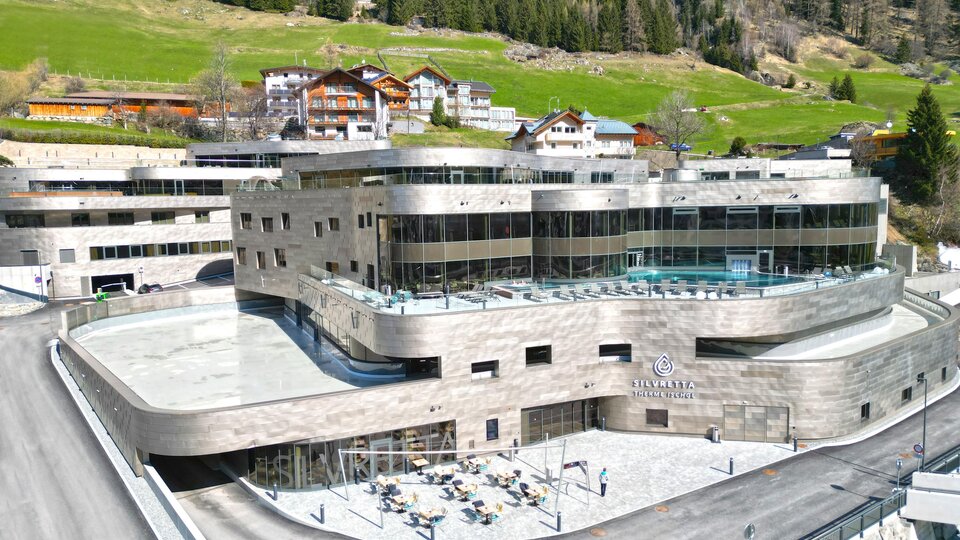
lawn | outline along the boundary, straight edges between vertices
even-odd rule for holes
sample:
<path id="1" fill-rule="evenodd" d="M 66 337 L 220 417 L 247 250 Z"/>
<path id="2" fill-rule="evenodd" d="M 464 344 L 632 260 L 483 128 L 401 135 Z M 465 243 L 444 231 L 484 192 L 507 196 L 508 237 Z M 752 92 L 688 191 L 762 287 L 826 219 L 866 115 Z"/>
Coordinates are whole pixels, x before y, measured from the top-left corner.
<path id="1" fill-rule="evenodd" d="M 391 138 L 394 147 L 434 146 L 439 147 L 475 147 L 509 149 L 511 145 L 504 139 L 510 134 L 505 132 L 495 132 L 465 128 L 451 129 L 442 127 L 436 128 L 430 126 L 427 132 L 422 134 L 395 134 Z"/>
<path id="2" fill-rule="evenodd" d="M 83 142 L 91 137 L 101 136 L 106 137 L 134 138 L 145 145 L 161 147 L 182 147 L 194 141 L 181 138 L 171 133 L 154 129 L 150 134 L 142 133 L 133 128 L 128 129 L 70 122 L 40 121 L 11 118 L 0 118 L 0 130 L 8 129 L 17 132 L 25 132 L 56 133 L 67 140 L 71 138 L 76 139 L 76 142 Z"/>
<path id="3" fill-rule="evenodd" d="M 750 142 L 770 141 L 813 142 L 836 132 L 841 125 L 860 120 L 882 121 L 891 109 L 900 127 L 923 83 L 900 75 L 897 68 L 879 58 L 869 70 L 854 70 L 848 60 L 814 55 L 801 64 L 763 64 L 762 69 L 777 72 L 791 71 L 823 88 L 832 77 L 851 72 L 860 98 L 858 105 L 824 102 L 821 96 L 778 91 L 685 55 L 611 57 L 594 53 L 581 55 L 580 62 L 552 70 L 510 61 L 502 53 L 508 44 L 488 36 L 445 35 L 432 31 L 410 36 L 406 29 L 377 24 L 343 24 L 312 17 L 296 18 L 250 11 L 205 0 L 40 0 L 0 0 L 0 69 L 19 69 L 37 57 L 47 57 L 54 71 L 112 80 L 171 82 L 170 90 L 188 81 L 204 67 L 215 43 L 221 39 L 231 50 L 234 75 L 243 80 L 259 80 L 260 68 L 304 62 L 321 68 L 329 64 L 323 45 L 330 43 L 337 46 L 336 62 L 346 67 L 362 61 L 378 63 L 377 50 L 385 48 L 414 48 L 436 60 L 452 77 L 486 81 L 494 87 L 493 105 L 516 107 L 519 116 L 537 117 L 547 112 L 550 103 L 588 109 L 596 115 L 618 118 L 632 123 L 646 119 L 665 95 L 678 88 L 688 91 L 696 104 L 711 108 L 706 117 L 711 130 L 693 141 L 698 150 L 725 151 L 734 136 L 742 135 Z M 499 137 L 482 137 L 471 134 L 434 132 L 420 136 L 398 137 L 397 144 L 458 144 L 504 146 Z M 384 56 L 392 71 L 403 75 L 425 64 L 427 59 L 385 51 Z M 960 116 L 960 88 L 953 85 L 934 87 L 946 114 Z M 593 65 L 603 65 L 604 76 L 588 72 Z M 862 52 L 850 46 L 850 59 Z"/>

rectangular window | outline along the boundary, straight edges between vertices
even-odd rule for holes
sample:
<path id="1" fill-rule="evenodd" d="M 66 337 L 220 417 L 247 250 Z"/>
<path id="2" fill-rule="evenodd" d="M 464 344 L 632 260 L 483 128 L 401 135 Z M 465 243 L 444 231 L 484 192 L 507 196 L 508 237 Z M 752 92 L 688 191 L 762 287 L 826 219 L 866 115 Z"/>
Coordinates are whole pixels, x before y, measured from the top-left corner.
<path id="1" fill-rule="evenodd" d="M 374 128 L 370 125 L 360 125 L 358 126 L 357 127 L 357 132 L 360 133 L 372 133 Z"/>
<path id="2" fill-rule="evenodd" d="M 921 383 L 924 378 L 925 380 L 925 372 L 921 372 L 917 375 L 916 379 L 919 385 Z"/>
<path id="3" fill-rule="evenodd" d="M 287 265 L 285 249 L 281 248 L 274 248 L 275 264 L 276 267 L 286 267 Z"/>
<path id="4" fill-rule="evenodd" d="M 943 367 L 941 370 L 941 380 L 942 382 L 946 381 L 947 377 L 947 367 Z"/>
<path id="5" fill-rule="evenodd" d="M 75 253 L 74 249 L 60 249 L 59 252 L 60 263 L 75 263 Z"/>
<path id="6" fill-rule="evenodd" d="M 76 227 L 86 226 L 90 226 L 90 217 L 89 213 L 72 213 L 71 216 L 71 226 Z"/>
<path id="7" fill-rule="evenodd" d="M 264 269 L 265 267 L 265 252 L 261 251 L 257 251 L 257 269 Z"/>
<path id="8" fill-rule="evenodd" d="M 365 225 L 365 222 L 363 214 L 358 214 L 357 219 L 358 217 L 358 227 L 359 229 L 363 229 Z"/>
<path id="9" fill-rule="evenodd" d="M 328 261 L 325 266 L 327 271 L 336 274 L 340 273 L 339 272 L 339 264 L 338 262 L 334 262 Z"/>
<path id="10" fill-rule="evenodd" d="M 23 228 L 44 227 L 45 223 L 44 216 L 41 214 L 7 214 L 5 217 L 6 224 L 8 228 Z"/>
<path id="11" fill-rule="evenodd" d="M 251 213 L 240 213 L 240 221 L 241 229 L 251 229 L 252 217 Z"/>
<path id="12" fill-rule="evenodd" d="M 273 217 L 261 217 L 262 232 L 273 232 Z"/>
<path id="13" fill-rule="evenodd" d="M 143 257 L 143 245 L 130 245 L 130 257 Z"/>
<path id="14" fill-rule="evenodd" d="M 290 213 L 281 213 L 281 230 L 290 230 L 291 224 L 290 217 Z"/>
<path id="15" fill-rule="evenodd" d="M 613 344 L 609 345 L 599 345 L 599 353 L 601 362 L 608 362 L 613 361 L 628 362 L 632 362 L 632 348 L 631 344 Z"/>
<path id="16" fill-rule="evenodd" d="M 117 259 L 117 250 L 116 246 L 104 246 L 104 259 Z"/>
<path id="17" fill-rule="evenodd" d="M 372 226 L 372 213 L 367 211 L 366 216 L 366 224 L 367 228 Z"/>
<path id="18" fill-rule="evenodd" d="M 210 211 L 195 211 L 195 223 L 210 223 Z"/>
<path id="19" fill-rule="evenodd" d="M 323 222 L 317 221 L 315 222 L 314 223 L 314 237 L 318 238 L 322 237 L 322 223 Z"/>
<path id="20" fill-rule="evenodd" d="M 861 405 L 860 416 L 861 420 L 866 420 L 870 418 L 870 401 Z"/>
<path id="21" fill-rule="evenodd" d="M 552 364 L 551 345 L 543 345 L 545 346 L 526 347 L 526 367 L 540 365 Z"/>
<path id="22" fill-rule="evenodd" d="M 901 395 L 901 400 L 902 402 L 906 402 L 912 400 L 912 390 L 913 390 L 912 386 L 906 388 L 902 390 Z"/>
<path id="23" fill-rule="evenodd" d="M 499 438 L 499 434 L 498 419 L 488 419 L 486 422 L 486 440 L 489 441 L 497 440 Z"/>
<path id="24" fill-rule="evenodd" d="M 134 214 L 131 212 L 108 212 L 108 225 L 114 226 L 134 225 Z"/>
<path id="25" fill-rule="evenodd" d="M 353 272 L 358 272 L 358 262 L 355 260 L 351 260 L 350 263 L 350 271 Z"/>
<path id="26" fill-rule="evenodd" d="M 493 361 L 475 362 L 471 364 L 471 380 L 478 380 L 499 377 L 499 363 L 498 359 Z"/>
<path id="27" fill-rule="evenodd" d="M 339 219 L 337 218 L 328 218 L 328 230 L 331 231 L 339 231 Z"/>
<path id="28" fill-rule="evenodd" d="M 236 247 L 237 261 L 237 265 L 247 265 L 246 258 L 247 251 L 245 247 Z"/>
<path id="29" fill-rule="evenodd" d="M 646 409 L 646 426 L 668 427 L 668 409 Z"/>
<path id="30" fill-rule="evenodd" d="M 175 224 L 175 212 L 169 212 L 165 211 L 163 212 L 151 212 L 151 224 Z"/>

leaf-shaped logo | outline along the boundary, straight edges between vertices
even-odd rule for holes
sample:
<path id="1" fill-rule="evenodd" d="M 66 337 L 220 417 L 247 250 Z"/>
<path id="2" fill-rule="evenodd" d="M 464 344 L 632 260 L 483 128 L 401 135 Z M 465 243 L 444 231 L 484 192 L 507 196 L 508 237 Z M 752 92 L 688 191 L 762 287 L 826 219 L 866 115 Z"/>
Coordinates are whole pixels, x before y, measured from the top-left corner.
<path id="1" fill-rule="evenodd" d="M 665 353 L 658 358 L 653 367 L 655 374 L 661 377 L 666 377 L 672 374 L 674 370 L 674 365 L 667 354 Z"/>

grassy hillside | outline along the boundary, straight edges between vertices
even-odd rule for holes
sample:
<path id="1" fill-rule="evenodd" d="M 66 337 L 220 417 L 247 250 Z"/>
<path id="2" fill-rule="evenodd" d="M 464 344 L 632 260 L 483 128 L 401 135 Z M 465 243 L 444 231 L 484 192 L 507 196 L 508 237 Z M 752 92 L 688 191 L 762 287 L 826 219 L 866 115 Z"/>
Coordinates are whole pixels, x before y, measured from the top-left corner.
<path id="1" fill-rule="evenodd" d="M 204 67 L 214 42 L 222 40 L 232 49 L 235 75 L 242 79 L 257 80 L 259 68 L 305 60 L 312 66 L 326 66 L 331 59 L 329 42 L 338 46 L 333 59 L 346 67 L 362 60 L 375 62 L 377 48 L 407 48 L 434 57 L 453 77 L 486 80 L 497 89 L 492 102 L 516 107 L 521 116 L 539 116 L 547 111 L 549 101 L 556 95 L 561 105 L 574 104 L 599 115 L 619 118 L 631 122 L 645 119 L 664 95 L 678 87 L 689 91 L 698 105 L 708 106 L 709 132 L 694 142 L 696 149 L 724 151 L 734 136 L 742 135 L 750 142 L 813 142 L 835 132 L 841 124 L 861 120 L 882 121 L 891 107 L 901 121 L 923 83 L 899 75 L 896 67 L 879 60 L 867 71 L 851 69 L 850 58 L 860 53 L 852 47 L 848 60 L 839 60 L 811 51 L 800 65 L 769 59 L 761 69 L 781 73 L 791 72 L 822 89 L 832 77 L 851 71 L 861 99 L 858 105 L 825 101 L 814 91 L 779 91 L 683 55 L 669 57 L 584 54 L 570 69 L 552 71 L 510 61 L 502 54 L 508 44 L 495 38 L 428 32 L 411 36 L 403 29 L 377 24 L 340 24 L 316 18 L 295 18 L 255 12 L 202 0 L 43 0 L 36 1 L 0 0 L 0 69 L 20 68 L 36 57 L 47 57 L 53 70 L 111 80 L 183 83 Z M 463 144 L 500 145 L 493 137 L 436 132 L 397 139 L 397 144 L 432 144 L 432 140 Z M 935 88 L 947 114 L 960 114 L 960 89 L 952 85 Z M 402 74 L 426 62 L 421 58 L 387 54 L 389 68 Z M 603 77 L 588 72 L 595 64 L 605 68 Z"/>

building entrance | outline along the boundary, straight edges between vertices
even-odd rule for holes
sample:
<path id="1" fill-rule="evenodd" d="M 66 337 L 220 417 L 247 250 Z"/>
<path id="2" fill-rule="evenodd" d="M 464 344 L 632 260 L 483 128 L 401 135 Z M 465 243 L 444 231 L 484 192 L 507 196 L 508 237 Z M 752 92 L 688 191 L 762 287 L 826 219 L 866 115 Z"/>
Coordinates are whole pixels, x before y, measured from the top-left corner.
<path id="1" fill-rule="evenodd" d="M 789 407 L 762 406 L 724 405 L 723 438 L 732 441 L 783 442 L 788 441 L 789 431 Z"/>
<path id="2" fill-rule="evenodd" d="M 135 290 L 134 279 L 134 275 L 130 273 L 128 274 L 102 275 L 98 276 L 91 276 L 91 286 L 93 293 L 101 288 L 108 292 L 114 292 L 119 291 L 124 288 L 132 290 Z"/>
<path id="3" fill-rule="evenodd" d="M 521 410 L 521 444 L 525 445 L 596 428 L 599 424 L 599 411 L 598 400 L 594 398 L 525 409 Z"/>

